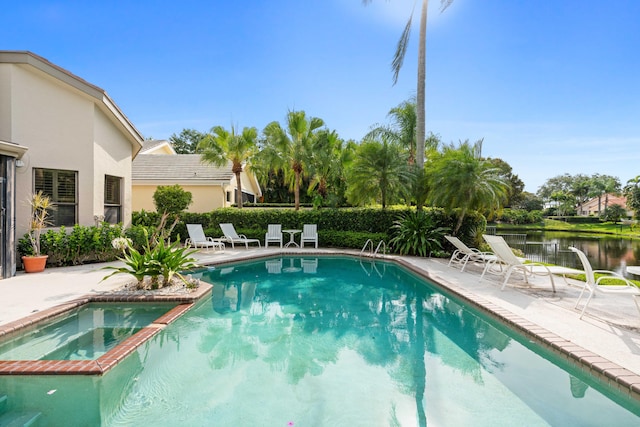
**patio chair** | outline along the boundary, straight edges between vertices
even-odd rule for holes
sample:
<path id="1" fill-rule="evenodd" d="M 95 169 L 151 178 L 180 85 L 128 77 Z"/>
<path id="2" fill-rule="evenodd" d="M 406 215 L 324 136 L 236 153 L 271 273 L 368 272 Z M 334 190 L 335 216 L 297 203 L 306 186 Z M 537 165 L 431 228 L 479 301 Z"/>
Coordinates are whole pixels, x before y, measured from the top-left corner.
<path id="1" fill-rule="evenodd" d="M 553 275 L 549 267 L 538 263 L 524 263 L 522 259 L 516 256 L 513 252 L 511 248 L 506 242 L 503 237 L 495 235 L 483 235 L 484 240 L 488 243 L 497 259 L 487 261 L 480 280 L 482 280 L 487 271 L 495 266 L 505 267 L 500 272 L 506 276 L 500 290 L 504 290 L 513 272 L 518 271 L 522 273 L 524 277 L 525 283 L 529 284 L 528 277 L 529 275 L 549 276 L 552 289 L 555 294 L 556 290 Z"/>
<path id="2" fill-rule="evenodd" d="M 470 248 L 457 237 L 446 235 L 445 238 L 456 248 L 451 257 L 448 266 L 452 266 L 452 264 L 461 264 L 462 266 L 461 271 L 465 271 L 464 270 L 469 261 L 485 264 L 489 261 L 496 261 L 497 257 L 491 252 L 482 252 L 475 248 Z"/>
<path id="3" fill-rule="evenodd" d="M 207 237 L 204 232 L 201 224 L 188 224 L 186 225 L 189 236 L 185 241 L 185 245 L 190 247 L 199 248 L 211 248 L 215 250 L 218 249 L 224 251 L 225 247 L 224 243 L 211 237 Z"/>
<path id="4" fill-rule="evenodd" d="M 585 253 L 574 247 L 569 247 L 578 257 L 583 266 L 586 281 L 574 308 L 578 308 L 583 296 L 587 292 L 588 296 L 585 302 L 580 315 L 581 320 L 588 306 L 597 291 L 603 294 L 623 294 L 630 295 L 640 314 L 640 289 L 621 275 L 615 272 L 606 270 L 593 270 L 592 266 Z M 620 284 L 614 285 L 602 285 L 600 281 L 608 279 Z M 596 280 L 595 273 L 600 274 Z"/>
<path id="5" fill-rule="evenodd" d="M 249 243 L 257 243 L 260 248 L 261 246 L 259 239 L 249 239 L 244 235 L 240 235 L 236 232 L 235 228 L 232 223 L 219 223 L 224 236 L 223 240 L 232 244 L 232 248 L 235 248 L 235 243 L 242 243 L 248 248 Z"/>
<path id="6" fill-rule="evenodd" d="M 303 230 L 301 236 L 300 247 L 304 247 L 304 243 L 306 242 L 315 244 L 315 248 L 318 248 L 318 241 L 317 224 L 303 224 Z"/>
<path id="7" fill-rule="evenodd" d="M 269 224 L 267 233 L 265 235 L 265 247 L 269 247 L 269 242 L 274 242 L 279 243 L 282 249 L 283 243 L 283 236 L 281 224 Z"/>

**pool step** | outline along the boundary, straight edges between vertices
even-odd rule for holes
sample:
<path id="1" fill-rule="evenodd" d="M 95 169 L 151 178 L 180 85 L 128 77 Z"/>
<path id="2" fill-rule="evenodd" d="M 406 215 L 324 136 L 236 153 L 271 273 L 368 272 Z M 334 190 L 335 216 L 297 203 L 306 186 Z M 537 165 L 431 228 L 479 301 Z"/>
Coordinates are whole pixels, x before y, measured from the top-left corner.
<path id="1" fill-rule="evenodd" d="M 41 417 L 41 412 L 6 412 L 8 403 L 8 396 L 3 394 L 4 395 L 0 395 L 0 427 L 36 427 L 37 420 Z"/>
<path id="2" fill-rule="evenodd" d="M 0 427 L 33 427 L 37 426 L 37 422 L 41 415 L 41 412 L 32 412 L 16 413 L 11 412 L 3 414 L 0 418 Z"/>

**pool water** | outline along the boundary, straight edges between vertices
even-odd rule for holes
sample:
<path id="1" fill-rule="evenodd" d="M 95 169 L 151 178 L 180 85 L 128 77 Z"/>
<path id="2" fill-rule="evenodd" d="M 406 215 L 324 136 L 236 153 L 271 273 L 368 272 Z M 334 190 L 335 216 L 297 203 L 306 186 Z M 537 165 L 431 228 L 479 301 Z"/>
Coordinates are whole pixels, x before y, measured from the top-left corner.
<path id="1" fill-rule="evenodd" d="M 144 426 L 475 426 L 519 425 L 534 426 L 640 426 L 640 405 L 565 361 L 463 304 L 399 266 L 385 262 L 332 257 L 305 258 L 284 257 L 221 267 L 202 272 L 202 279 L 215 285 L 211 294 L 101 378 L 0 378 L 0 388 L 31 396 L 32 405 L 42 410 L 43 418 L 55 426 L 59 418 L 69 425 Z M 62 411 L 73 404 L 83 410 Z"/>
<path id="2" fill-rule="evenodd" d="M 0 360 L 92 360 L 100 357 L 120 343 L 154 321 L 175 306 L 175 304 L 105 303 L 89 303 L 71 311 L 56 319 L 33 326 L 11 339 L 3 340 L 0 344 Z"/>

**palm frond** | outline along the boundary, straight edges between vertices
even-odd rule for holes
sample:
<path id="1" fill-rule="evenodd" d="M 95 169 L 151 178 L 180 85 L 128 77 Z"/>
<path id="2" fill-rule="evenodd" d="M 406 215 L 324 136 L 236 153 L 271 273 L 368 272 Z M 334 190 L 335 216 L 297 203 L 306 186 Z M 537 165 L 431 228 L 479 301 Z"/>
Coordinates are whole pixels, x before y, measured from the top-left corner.
<path id="1" fill-rule="evenodd" d="M 400 70 L 403 64 L 410 37 L 410 33 L 413 15 L 413 11 L 412 11 L 400 39 L 399 39 L 394 57 L 392 63 L 392 69 L 394 74 L 393 79 L 394 86 L 397 82 Z"/>

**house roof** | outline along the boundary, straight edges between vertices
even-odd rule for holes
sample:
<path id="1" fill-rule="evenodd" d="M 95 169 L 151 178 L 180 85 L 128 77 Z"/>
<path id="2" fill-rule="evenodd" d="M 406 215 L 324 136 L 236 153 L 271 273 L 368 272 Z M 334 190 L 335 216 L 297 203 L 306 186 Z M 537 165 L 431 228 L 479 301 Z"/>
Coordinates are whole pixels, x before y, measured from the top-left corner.
<path id="1" fill-rule="evenodd" d="M 626 208 L 626 197 L 622 196 L 618 196 L 611 194 L 605 195 L 600 196 L 600 200 L 598 197 L 595 197 L 582 204 L 583 209 L 587 207 L 593 207 L 597 208 L 600 202 L 601 207 L 604 208 L 605 201 L 608 201 L 608 206 L 616 204 L 620 205 Z"/>
<path id="2" fill-rule="evenodd" d="M 143 142 L 143 146 L 139 154 L 153 154 L 160 153 L 162 148 L 166 148 L 173 154 L 177 154 L 175 150 L 171 144 L 168 140 L 146 140 Z M 160 154 L 166 154 L 165 152 Z"/>
<path id="3" fill-rule="evenodd" d="M 139 154 L 134 160 L 132 164 L 132 181 L 139 183 L 143 181 L 159 183 L 163 182 L 170 184 L 181 182 L 198 183 L 211 183 L 228 184 L 234 175 L 232 171 L 232 165 L 230 161 L 225 167 L 219 167 L 209 164 L 202 163 L 200 154 L 155 155 L 152 154 Z"/>
<path id="4" fill-rule="evenodd" d="M 98 107 L 110 117 L 115 123 L 119 125 L 132 144 L 134 157 L 139 152 L 142 147 L 143 137 L 140 133 L 104 90 L 39 56 L 29 51 L 8 51 L 0 50 L 0 63 L 22 64 L 31 66 L 95 99 Z"/>

